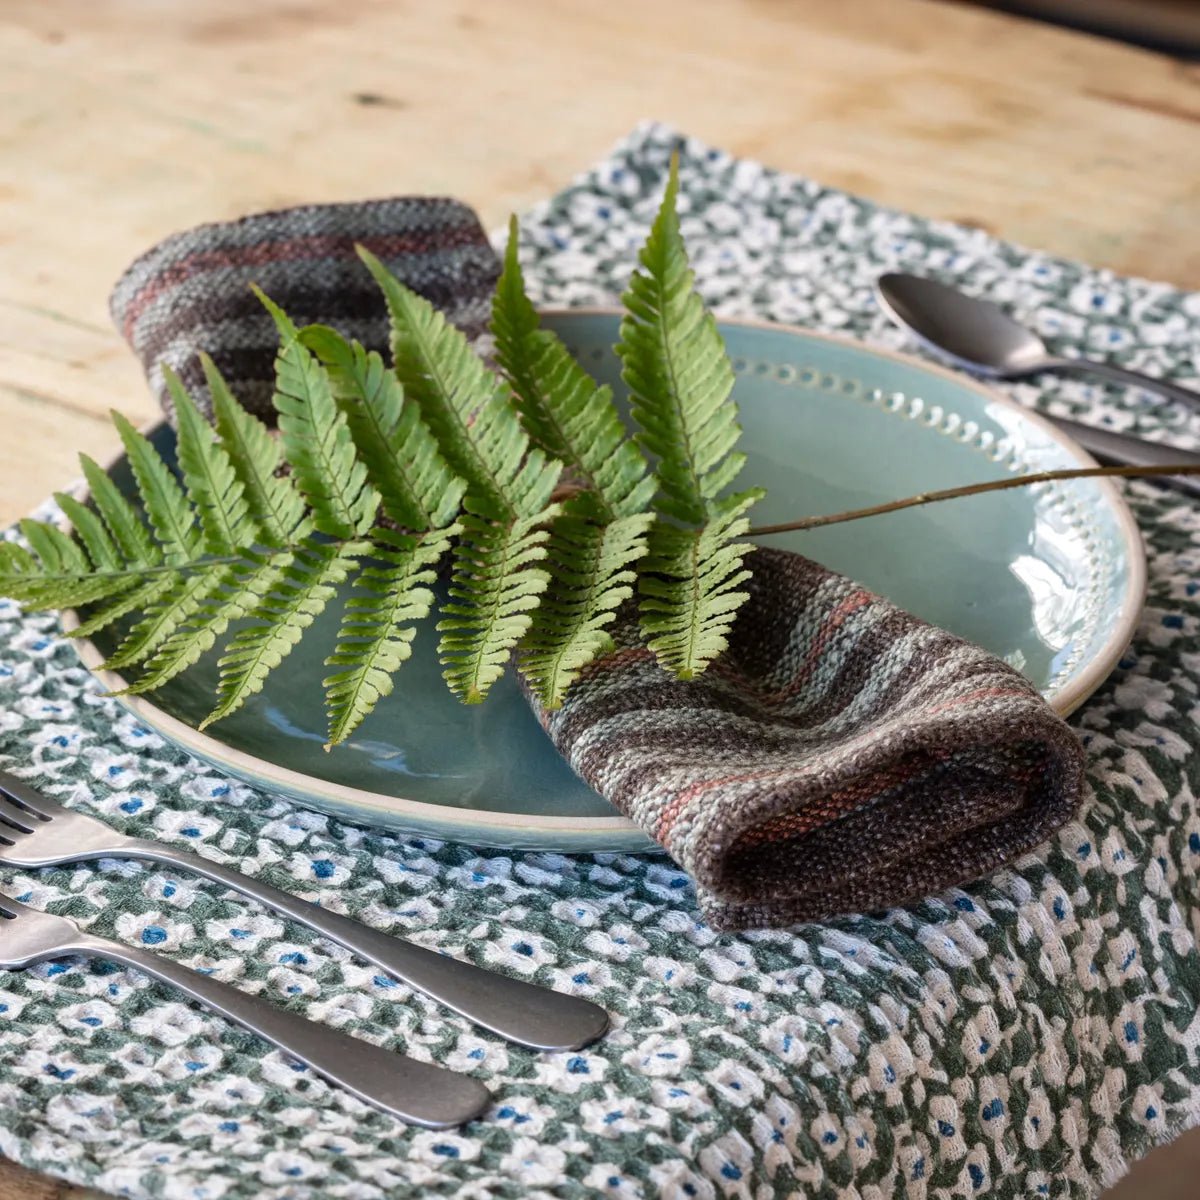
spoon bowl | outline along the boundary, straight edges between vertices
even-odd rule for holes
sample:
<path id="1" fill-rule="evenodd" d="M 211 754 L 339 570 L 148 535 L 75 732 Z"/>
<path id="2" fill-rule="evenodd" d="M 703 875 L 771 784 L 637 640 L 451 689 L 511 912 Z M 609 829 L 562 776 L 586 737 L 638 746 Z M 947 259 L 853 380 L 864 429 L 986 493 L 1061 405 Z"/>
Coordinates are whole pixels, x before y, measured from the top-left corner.
<path id="1" fill-rule="evenodd" d="M 898 324 L 910 330 L 929 350 L 978 375 L 999 379 L 1017 379 L 1046 370 L 1092 374 L 1114 383 L 1148 388 L 1172 400 L 1200 408 L 1200 392 L 1108 362 L 1052 356 L 1042 339 L 1004 312 L 998 305 L 966 295 L 954 288 L 931 279 L 904 273 L 887 273 L 877 279 L 876 294 L 882 309 Z"/>
<path id="2" fill-rule="evenodd" d="M 928 348 L 977 373 L 993 377 L 1012 377 L 1043 369 L 1054 362 L 1043 341 L 993 303 L 973 298 L 934 280 L 909 274 L 887 273 L 877 280 L 878 301 L 893 320 L 911 330 Z"/>

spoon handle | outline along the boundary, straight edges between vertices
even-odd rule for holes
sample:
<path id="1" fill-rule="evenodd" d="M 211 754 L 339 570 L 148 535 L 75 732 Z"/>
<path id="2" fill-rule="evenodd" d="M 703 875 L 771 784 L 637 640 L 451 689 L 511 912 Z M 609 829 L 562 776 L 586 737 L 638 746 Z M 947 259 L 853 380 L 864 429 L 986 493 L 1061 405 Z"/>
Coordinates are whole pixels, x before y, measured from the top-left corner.
<path id="1" fill-rule="evenodd" d="M 1087 359 L 1056 359 L 1046 365 L 1055 370 L 1094 375 L 1114 383 L 1143 387 L 1156 392 L 1172 400 L 1200 409 L 1200 393 L 1169 381 L 1102 361 Z"/>

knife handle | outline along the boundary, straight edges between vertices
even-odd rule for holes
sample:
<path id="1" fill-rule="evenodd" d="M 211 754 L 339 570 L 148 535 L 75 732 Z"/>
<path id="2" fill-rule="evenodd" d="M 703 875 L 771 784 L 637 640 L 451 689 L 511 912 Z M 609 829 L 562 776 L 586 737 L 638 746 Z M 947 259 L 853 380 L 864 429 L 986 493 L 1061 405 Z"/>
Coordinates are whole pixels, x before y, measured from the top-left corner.
<path id="1" fill-rule="evenodd" d="M 1139 466 L 1186 465 L 1200 467 L 1200 453 L 1182 449 L 1109 430 L 1083 424 L 1067 419 L 1042 413 L 1041 415 L 1076 441 L 1103 465 Z M 1200 496 L 1200 476 L 1181 476 L 1156 476 L 1148 480 L 1193 495 Z"/>

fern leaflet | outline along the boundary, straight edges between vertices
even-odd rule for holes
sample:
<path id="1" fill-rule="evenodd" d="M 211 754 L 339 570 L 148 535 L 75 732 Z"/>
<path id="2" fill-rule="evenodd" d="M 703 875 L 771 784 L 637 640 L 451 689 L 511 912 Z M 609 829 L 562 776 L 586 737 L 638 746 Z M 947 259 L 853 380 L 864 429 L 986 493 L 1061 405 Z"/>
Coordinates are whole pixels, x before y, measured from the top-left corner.
<path id="1" fill-rule="evenodd" d="M 215 425 L 219 438 L 229 456 L 235 474 L 243 486 L 250 513 L 259 531 L 259 539 L 268 546 L 285 547 L 293 540 L 301 540 L 310 524 L 305 514 L 304 500 L 290 478 L 277 475 L 280 459 L 280 447 L 262 422 L 246 411 L 233 396 L 211 359 L 201 354 L 201 360 L 213 405 Z"/>
<path id="2" fill-rule="evenodd" d="M 514 409 L 507 385 L 491 374 L 460 331 L 451 326 L 429 302 L 400 284 L 372 254 L 360 248 L 360 254 L 384 292 L 391 316 L 394 366 L 407 394 L 415 399 L 453 469 L 467 482 L 466 506 L 476 515 L 500 522 L 531 518 L 545 507 L 561 472 L 561 464 L 531 446 Z"/>
<path id="3" fill-rule="evenodd" d="M 735 376 L 715 321 L 696 292 L 675 208 L 678 185 L 677 163 L 673 160 L 665 196 L 624 298 L 625 310 L 618 347 L 643 447 L 656 457 L 660 512 L 677 525 L 660 520 L 650 532 L 650 552 L 642 563 L 642 624 L 658 660 L 682 678 L 693 678 L 725 647 L 729 628 L 746 594 L 735 589 L 746 577 L 741 564 L 750 547 L 729 544 L 750 527 L 743 514 L 764 494 L 757 488 L 722 497 L 741 469 L 746 456 L 733 450 L 741 431 L 731 394 Z"/>
<path id="4" fill-rule="evenodd" d="M 362 534 L 374 522 L 379 496 L 368 482 L 366 465 L 356 456 L 345 414 L 337 407 L 328 373 L 299 339 L 295 327 L 284 313 L 260 291 L 259 296 L 280 329 L 281 343 L 276 365 L 276 385 L 273 397 L 285 457 L 290 464 L 298 486 L 311 506 L 314 528 L 333 538 L 350 538 Z"/>
<path id="5" fill-rule="evenodd" d="M 151 443 L 120 414 L 114 411 L 111 416 L 124 444 L 142 502 L 161 547 L 164 561 L 169 564 L 179 564 L 195 558 L 202 547 L 194 513 L 186 501 L 182 488 Z"/>
<path id="6" fill-rule="evenodd" d="M 246 544 L 254 541 L 259 531 L 250 516 L 244 486 L 235 473 L 229 455 L 222 445 L 214 440 L 214 431 L 202 415 L 174 372 L 164 367 L 164 377 L 173 401 L 177 424 L 177 455 L 189 496 L 198 510 L 207 550 L 216 555 L 236 553 Z"/>
<path id="7" fill-rule="evenodd" d="M 586 488 L 578 498 L 586 513 L 609 521 L 646 511 L 658 484 L 647 472 L 646 460 L 622 423 L 608 387 L 598 386 L 555 334 L 540 328 L 538 316 L 526 293 L 517 252 L 517 224 L 513 218 L 504 265 L 493 306 L 492 329 L 496 343 L 497 360 L 512 386 L 515 401 L 528 431 L 541 447 L 564 463 L 572 477 Z"/>
<path id="8" fill-rule="evenodd" d="M 87 455 L 81 453 L 79 457 L 92 501 L 126 563 L 131 566 L 155 566 L 163 561 L 162 553 L 134 508 L 103 469 Z"/>
<path id="9" fill-rule="evenodd" d="M 466 484 L 456 477 L 439 450 L 436 440 L 422 419 L 418 405 L 406 398 L 401 383 L 376 352 L 367 352 L 358 342 L 349 342 L 327 326 L 313 325 L 300 330 L 299 337 L 328 370 L 336 398 L 372 484 L 380 494 L 383 511 L 400 527 L 420 531 L 447 527 L 458 513 Z"/>
<path id="10" fill-rule="evenodd" d="M 709 662 L 727 648 L 727 638 L 737 611 L 747 598 L 747 593 L 736 589 L 751 576 L 742 563 L 754 546 L 734 541 L 750 528 L 745 513 L 758 497 L 744 494 L 718 502 L 714 516 L 706 525 L 694 530 L 657 521 L 649 533 L 649 553 L 643 561 L 644 572 L 639 582 L 641 626 L 649 636 L 648 646 L 664 666 L 682 680 L 691 679 L 703 671 Z"/>
<path id="11" fill-rule="evenodd" d="M 553 522 L 548 547 L 548 564 L 553 578 L 539 609 L 537 624 L 528 630 L 521 643 L 520 668 L 547 708 L 558 708 L 568 687 L 589 662 L 612 649 L 612 640 L 605 627 L 611 624 L 621 603 L 631 596 L 637 573 L 631 568 L 647 551 L 646 532 L 653 521 L 653 513 L 636 513 L 602 525 L 576 513 L 573 504 Z"/>
<path id="12" fill-rule="evenodd" d="M 492 684 L 501 676 L 517 643 L 526 634 L 550 575 L 538 565 L 545 558 L 548 533 L 543 522 L 556 513 L 553 508 L 505 526 L 493 523 L 468 513 L 463 518 L 464 533 L 454 551 L 454 574 L 450 589 L 450 601 L 443 606 L 438 628 L 442 634 L 440 649 L 445 677 L 451 689 L 467 703 L 481 702 Z"/>
<path id="13" fill-rule="evenodd" d="M 250 623 L 234 635 L 219 661 L 218 705 L 200 725 L 200 730 L 238 710 L 249 698 L 261 690 L 268 674 L 295 648 L 304 631 L 323 610 L 352 569 L 355 557 L 371 548 L 367 542 L 344 544 L 311 544 L 298 551 L 276 586 L 250 613 Z"/>
<path id="14" fill-rule="evenodd" d="M 147 663 L 143 676 L 125 690 L 130 693 L 142 693 L 159 687 L 195 663 L 202 655 L 210 650 L 232 621 L 250 613 L 280 581 L 295 557 L 293 551 L 276 549 L 265 554 L 247 551 L 243 562 L 230 569 L 217 581 L 217 585 L 194 610 L 183 627 L 164 640 Z"/>
<path id="15" fill-rule="evenodd" d="M 102 572 L 119 570 L 123 565 L 123 559 L 99 516 L 75 497 L 65 492 L 54 492 L 54 499 L 70 522 L 76 535 L 87 552 L 95 569 Z"/>
<path id="16" fill-rule="evenodd" d="M 228 568 L 225 564 L 207 563 L 200 564 L 177 580 L 153 601 L 145 606 L 143 617 L 126 636 L 117 649 L 104 663 L 105 669 L 116 670 L 143 661 L 187 622 L 198 610 L 206 597 L 219 587 Z"/>
<path id="17" fill-rule="evenodd" d="M 434 598 L 429 586 L 436 580 L 436 565 L 448 549 L 451 537 L 460 530 L 456 525 L 419 536 L 394 535 L 388 548 L 374 550 L 375 562 L 362 568 L 356 580 L 365 595 L 347 600 L 336 648 L 325 664 L 339 669 L 325 679 L 330 745 L 341 742 L 352 733 L 383 696 L 392 693 L 392 676 L 411 655 L 411 643 L 417 632 L 415 623 L 428 615 Z"/>
<path id="18" fill-rule="evenodd" d="M 162 595 L 175 584 L 177 576 L 164 573 L 150 576 L 134 587 L 89 613 L 69 635 L 76 638 L 87 638 L 111 626 L 133 612 L 143 612 L 159 600 Z M 83 604 L 92 602 L 81 600 L 77 601 L 58 601 L 60 605 Z"/>

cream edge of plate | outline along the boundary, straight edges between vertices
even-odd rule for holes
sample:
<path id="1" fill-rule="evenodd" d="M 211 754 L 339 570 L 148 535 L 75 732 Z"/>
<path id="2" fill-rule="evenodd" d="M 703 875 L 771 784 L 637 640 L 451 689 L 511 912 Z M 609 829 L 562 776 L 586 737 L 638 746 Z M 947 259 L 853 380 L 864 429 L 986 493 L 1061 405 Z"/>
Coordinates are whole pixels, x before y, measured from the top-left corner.
<path id="1" fill-rule="evenodd" d="M 126 696 L 120 703 L 147 725 L 197 757 L 254 781 L 255 786 L 292 794 L 307 792 L 354 813 L 348 819 L 363 825 L 371 812 L 379 814 L 381 824 L 395 826 L 397 818 L 409 817 L 427 826 L 442 826 L 450 837 L 451 828 L 467 836 L 472 829 L 487 830 L 491 837 L 507 829 L 519 840 L 523 833 L 557 834 L 602 843 L 644 832 L 624 816 L 577 818 L 458 809 L 366 791 L 292 771 L 231 747 L 168 714 L 140 696 Z M 1048 698 L 1053 708 L 1064 718 L 1081 705 L 1107 678 L 1132 639 L 1144 603 L 1147 579 L 1145 554 L 1140 531 L 1121 493 L 1111 479 L 1094 480 L 1105 491 L 1117 518 L 1130 574 L 1116 626 L 1097 655 L 1063 688 Z M 754 319 L 718 317 L 719 323 L 786 333 L 857 349 L 930 373 L 973 391 L 987 401 L 1020 413 L 1082 466 L 1097 466 L 1095 460 L 1067 435 L 1038 414 L 963 373 L 854 338 Z M 123 690 L 128 683 L 120 674 L 102 669 L 104 656 L 90 638 L 74 641 L 82 663 L 111 693 Z M 545 316 L 621 316 L 621 309 L 601 306 L 542 308 Z M 60 621 L 68 634 L 81 625 L 75 610 L 64 610 Z M 101 465 L 108 472 L 125 455 L 118 453 Z M 141 428 L 146 434 L 163 422 L 154 420 Z"/>

